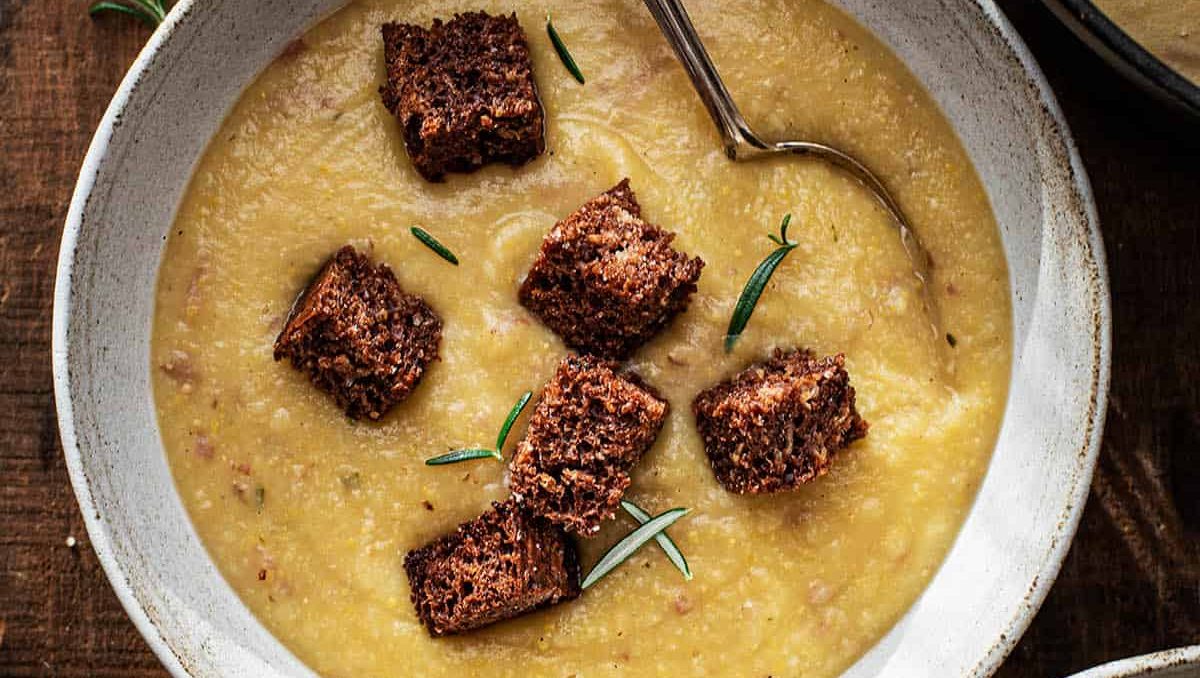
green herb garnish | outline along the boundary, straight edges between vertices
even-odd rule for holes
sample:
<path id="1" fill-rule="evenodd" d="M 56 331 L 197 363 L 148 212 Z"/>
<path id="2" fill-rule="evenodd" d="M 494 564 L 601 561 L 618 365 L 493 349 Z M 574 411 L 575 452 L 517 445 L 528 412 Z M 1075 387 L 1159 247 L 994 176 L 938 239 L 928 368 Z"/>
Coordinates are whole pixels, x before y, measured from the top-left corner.
<path id="1" fill-rule="evenodd" d="M 641 548 L 645 544 L 668 527 L 690 512 L 688 508 L 676 508 L 664 512 L 652 518 L 611 547 L 593 567 L 581 584 L 582 589 L 587 589 L 624 562 Z"/>
<path id="2" fill-rule="evenodd" d="M 466 449 L 456 450 L 449 453 L 425 460 L 425 464 L 429 466 L 433 466 L 449 464 L 470 460 L 492 457 L 502 462 L 502 457 L 493 449 Z"/>
<path id="3" fill-rule="evenodd" d="M 165 18 L 167 11 L 163 0 L 103 0 L 92 4 L 89 8 L 89 14 L 94 16 L 100 13 L 109 11 L 127 14 L 135 17 L 153 27 L 157 27 Z"/>
<path id="4" fill-rule="evenodd" d="M 431 466 L 444 465 L 469 460 L 490 457 L 494 458 L 498 461 L 503 461 L 502 453 L 505 442 L 514 423 L 532 397 L 532 391 L 526 391 L 518 400 L 510 411 L 498 434 L 495 449 L 474 448 L 457 450 L 426 460 L 425 464 Z"/>
<path id="5" fill-rule="evenodd" d="M 693 576 L 687 561 L 678 547 L 668 535 L 663 531 L 655 535 L 655 540 L 668 558 L 680 571 L 686 580 L 691 580 Z M 628 500 L 621 500 L 621 507 L 634 518 L 641 526 L 652 520 L 650 514 Z"/>
<path id="6" fill-rule="evenodd" d="M 581 71 L 553 25 L 551 19 L 549 12 L 546 21 L 546 28 L 550 39 L 560 59 L 568 71 L 581 85 L 585 83 L 585 79 Z"/>
<path id="7" fill-rule="evenodd" d="M 416 238 L 439 256 L 455 266 L 459 266 L 459 260 L 450 250 L 443 245 L 430 234 L 420 227 L 415 226 L 411 228 L 411 232 Z"/>
<path id="8" fill-rule="evenodd" d="M 949 346 L 953 348 L 957 346 L 957 340 L 955 336 L 950 333 L 946 333 L 945 337 L 947 342 Z"/>
<path id="9" fill-rule="evenodd" d="M 747 281 L 733 312 L 724 341 L 725 352 L 730 352 L 743 332 L 752 314 L 761 295 L 775 270 L 790 251 L 796 248 L 798 244 L 787 239 L 787 231 L 791 218 L 790 212 L 782 219 L 779 236 L 771 234 L 767 237 L 779 246 L 762 261 Z"/>
<path id="10" fill-rule="evenodd" d="M 257 486 L 255 490 L 255 496 L 256 512 L 260 514 L 262 513 L 265 503 L 265 488 L 262 486 Z"/>
<path id="11" fill-rule="evenodd" d="M 516 402 L 508 415 L 497 436 L 496 449 L 498 454 L 501 454 L 506 440 L 511 428 L 522 411 L 528 403 L 532 396 L 532 391 L 526 391 Z"/>

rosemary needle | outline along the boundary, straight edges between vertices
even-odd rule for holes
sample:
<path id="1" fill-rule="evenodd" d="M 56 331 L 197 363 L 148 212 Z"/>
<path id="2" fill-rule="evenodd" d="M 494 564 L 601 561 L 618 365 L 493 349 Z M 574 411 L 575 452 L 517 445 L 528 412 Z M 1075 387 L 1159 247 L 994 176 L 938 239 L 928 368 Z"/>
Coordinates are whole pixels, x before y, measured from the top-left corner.
<path id="1" fill-rule="evenodd" d="M 460 265 L 457 256 L 425 230 L 414 225 L 410 230 L 413 235 L 421 242 L 443 259 L 456 266 Z"/>
<path id="2" fill-rule="evenodd" d="M 796 248 L 798 244 L 787 239 L 787 231 L 791 218 L 790 212 L 782 219 L 779 237 L 772 234 L 768 235 L 769 239 L 778 245 L 759 265 L 747 281 L 734 309 L 725 337 L 724 346 L 726 352 L 730 351 L 743 332 L 752 314 L 761 295 L 775 270 L 790 251 Z"/>
<path id="3" fill-rule="evenodd" d="M 492 457 L 498 460 L 502 460 L 495 450 L 487 449 L 460 449 L 426 460 L 425 464 L 431 466 L 443 465 L 481 458 Z"/>
<path id="4" fill-rule="evenodd" d="M 515 421 L 519 415 L 527 405 L 532 396 L 532 391 L 525 391 L 510 411 L 498 434 L 496 445 L 496 450 L 498 455 L 502 454 L 503 447 L 510 431 Z"/>
<path id="5" fill-rule="evenodd" d="M 668 558 L 683 575 L 686 580 L 693 580 L 693 575 L 685 558 L 678 547 L 665 531 L 663 531 L 654 536 L 655 540 Z M 634 518 L 642 526 L 651 520 L 650 514 L 628 500 L 621 500 L 621 507 Z"/>
<path id="6" fill-rule="evenodd" d="M 554 26 L 548 12 L 546 22 L 546 28 L 550 39 L 560 59 L 568 71 L 581 85 L 585 83 L 585 79 L 573 57 L 562 40 Z"/>
<path id="7" fill-rule="evenodd" d="M 127 0 L 120 2 L 113 0 L 103 0 L 92 4 L 89 8 L 89 14 L 94 16 L 103 12 L 117 12 L 127 14 L 138 18 L 149 25 L 155 27 L 162 23 L 166 15 L 166 9 L 162 0 Z"/>
<path id="8" fill-rule="evenodd" d="M 624 562 L 635 553 L 646 543 L 681 518 L 689 513 L 690 509 L 676 508 L 664 512 L 652 518 L 611 547 L 590 571 L 581 584 L 581 589 L 587 589 Z"/>
<path id="9" fill-rule="evenodd" d="M 518 399 L 510 411 L 499 432 L 495 449 L 470 448 L 457 450 L 425 460 L 425 464 L 431 466 L 450 464 L 470 460 L 490 457 L 503 462 L 503 447 L 513 425 L 532 397 L 532 391 L 526 391 Z"/>

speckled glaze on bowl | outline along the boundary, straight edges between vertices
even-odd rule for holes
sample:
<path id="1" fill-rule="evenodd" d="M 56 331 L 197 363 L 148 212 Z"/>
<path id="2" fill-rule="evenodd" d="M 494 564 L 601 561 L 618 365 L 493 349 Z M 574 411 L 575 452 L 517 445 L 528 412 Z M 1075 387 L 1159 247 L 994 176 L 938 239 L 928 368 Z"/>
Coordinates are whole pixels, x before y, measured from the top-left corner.
<path id="1" fill-rule="evenodd" d="M 1200 678 L 1200 645 L 1168 650 L 1110 662 L 1076 674 L 1070 678 Z"/>
<path id="2" fill-rule="evenodd" d="M 982 676 L 996 669 L 1027 626 L 1059 570 L 1085 501 L 1102 431 L 1109 374 L 1109 302 L 1103 251 L 1089 185 L 1057 104 L 1030 54 L 991 0 L 833 0 L 887 43 L 927 87 L 954 125 L 982 178 L 1001 229 L 1009 264 L 1014 324 L 1012 388 L 998 444 L 982 488 L 954 546 L 925 593 L 892 630 L 848 671 L 846 676 Z M 60 256 L 54 310 L 53 363 L 60 424 L 66 460 L 92 543 L 124 607 L 163 663 L 175 676 L 309 676 L 313 675 L 257 622 L 218 573 L 191 525 L 172 481 L 158 433 L 149 384 L 149 340 L 156 274 L 171 221 L 198 157 L 245 85 L 292 39 L 341 4 L 341 0 L 181 0 L 138 58 L 105 115 L 84 163 L 68 216 Z"/>

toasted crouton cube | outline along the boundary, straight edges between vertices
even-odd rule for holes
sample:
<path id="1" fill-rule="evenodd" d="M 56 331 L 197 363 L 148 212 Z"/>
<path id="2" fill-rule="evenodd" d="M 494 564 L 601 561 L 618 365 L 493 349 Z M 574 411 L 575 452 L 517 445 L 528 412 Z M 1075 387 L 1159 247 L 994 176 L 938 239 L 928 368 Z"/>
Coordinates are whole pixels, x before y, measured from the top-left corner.
<path id="1" fill-rule="evenodd" d="M 430 28 L 393 22 L 382 26 L 387 79 L 380 91 L 386 108 L 398 118 L 408 153 L 418 172 L 429 181 L 440 181 L 447 172 L 471 172 L 492 161 L 520 165 L 544 152 L 544 114 L 534 79 L 528 44 L 516 16 L 491 16 L 481 11 L 455 15 L 448 23 L 437 19 Z"/>
<path id="2" fill-rule="evenodd" d="M 772 360 L 749 367 L 732 378 L 700 393 L 693 402 L 693 411 L 709 460 L 719 483 L 736 494 L 761 494 L 793 489 L 828 472 L 836 452 L 867 434 L 868 426 L 855 409 L 855 389 L 850 385 L 842 354 L 818 359 L 808 351 L 776 352 Z"/>
<path id="3" fill-rule="evenodd" d="M 705 262 L 689 257 L 670 246 L 675 235 L 642 220 L 638 203 L 627 178 L 612 189 L 591 200 L 554 226 L 542 243 L 540 252 L 519 291 L 519 301 L 557 333 L 569 348 L 611 359 L 624 359 L 663 328 L 677 314 L 685 310 Z"/>
<path id="4" fill-rule="evenodd" d="M 439 316 L 419 297 L 404 293 L 388 265 L 376 265 L 348 245 L 333 255 L 297 300 L 274 346 L 274 360 L 288 359 L 319 388 L 330 393 L 351 418 L 379 419 L 393 406 L 406 398 L 417 385 L 429 363 L 437 358 L 442 326 Z"/>
<path id="5" fill-rule="evenodd" d="M 511 488 L 515 499 L 540 516 L 575 533 L 588 536 L 598 531 L 601 522 L 613 516 L 630 481 L 629 472 L 653 443 L 667 416 L 668 404 L 634 376 L 615 372 L 612 365 L 594 357 L 570 355 L 560 363 L 555 375 L 543 391 L 531 417 L 525 438 L 520 442 L 511 461 Z"/>
<path id="6" fill-rule="evenodd" d="M 407 554 L 403 564 L 410 584 L 412 601 L 420 620 L 434 637 L 464 632 L 577 597 L 580 593 L 580 569 L 575 545 L 563 531 L 535 517 L 509 500 L 472 521 L 462 524 L 455 532 Z"/>

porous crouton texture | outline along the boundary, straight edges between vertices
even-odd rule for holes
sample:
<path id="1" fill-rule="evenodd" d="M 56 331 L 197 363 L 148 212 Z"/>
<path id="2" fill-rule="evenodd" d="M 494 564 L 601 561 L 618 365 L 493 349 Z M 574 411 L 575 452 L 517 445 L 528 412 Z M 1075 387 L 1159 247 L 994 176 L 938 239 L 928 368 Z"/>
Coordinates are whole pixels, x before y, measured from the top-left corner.
<path id="1" fill-rule="evenodd" d="M 662 329 L 676 315 L 686 308 L 691 294 L 695 292 L 704 262 L 698 258 L 691 258 L 670 246 L 675 235 L 641 219 L 641 210 L 627 178 L 608 191 L 591 200 L 554 226 L 544 239 L 537 258 L 520 289 L 518 300 L 575 350 L 612 359 L 624 359 Z"/>
<path id="2" fill-rule="evenodd" d="M 526 436 L 519 444 L 511 462 L 511 487 L 514 497 L 534 513 L 583 536 L 596 533 L 602 521 L 613 516 L 630 481 L 629 472 L 651 446 L 666 419 L 668 404 L 632 375 L 615 372 L 613 365 L 595 357 L 570 355 L 561 362 L 552 380 L 547 384 L 530 419 Z"/>
<path id="3" fill-rule="evenodd" d="M 398 118 L 408 154 L 419 173 L 430 181 L 440 181 L 447 172 L 471 172 L 492 161 L 520 165 L 544 152 L 544 112 L 538 96 L 527 40 L 515 16 L 491 16 L 481 11 L 455 15 L 450 21 L 435 20 L 430 28 L 393 22 L 382 26 L 387 80 L 380 92 L 385 106 Z"/>
<path id="4" fill-rule="evenodd" d="M 418 617 L 433 637 L 461 633 L 576 597 L 580 594 L 580 570 L 575 545 L 562 530 L 536 518 L 510 500 L 458 527 L 455 532 L 407 554 L 404 565 Z"/>
<path id="5" fill-rule="evenodd" d="M 818 359 L 808 351 L 776 352 L 771 360 L 749 367 L 732 378 L 700 393 L 693 402 L 693 410 L 709 461 L 719 482 L 729 491 L 740 494 L 760 494 L 792 489 L 828 472 L 836 452 L 867 434 L 868 426 L 855 409 L 855 391 L 849 382 L 843 354 Z"/>
<path id="6" fill-rule="evenodd" d="M 390 268 L 383 264 L 376 265 L 347 245 L 330 258 L 294 305 L 274 347 L 274 360 L 289 359 L 315 386 L 331 394 L 351 418 L 379 419 L 393 406 L 406 398 L 419 382 L 430 361 L 437 359 L 442 327 L 441 319 L 420 297 L 404 293 Z"/>

